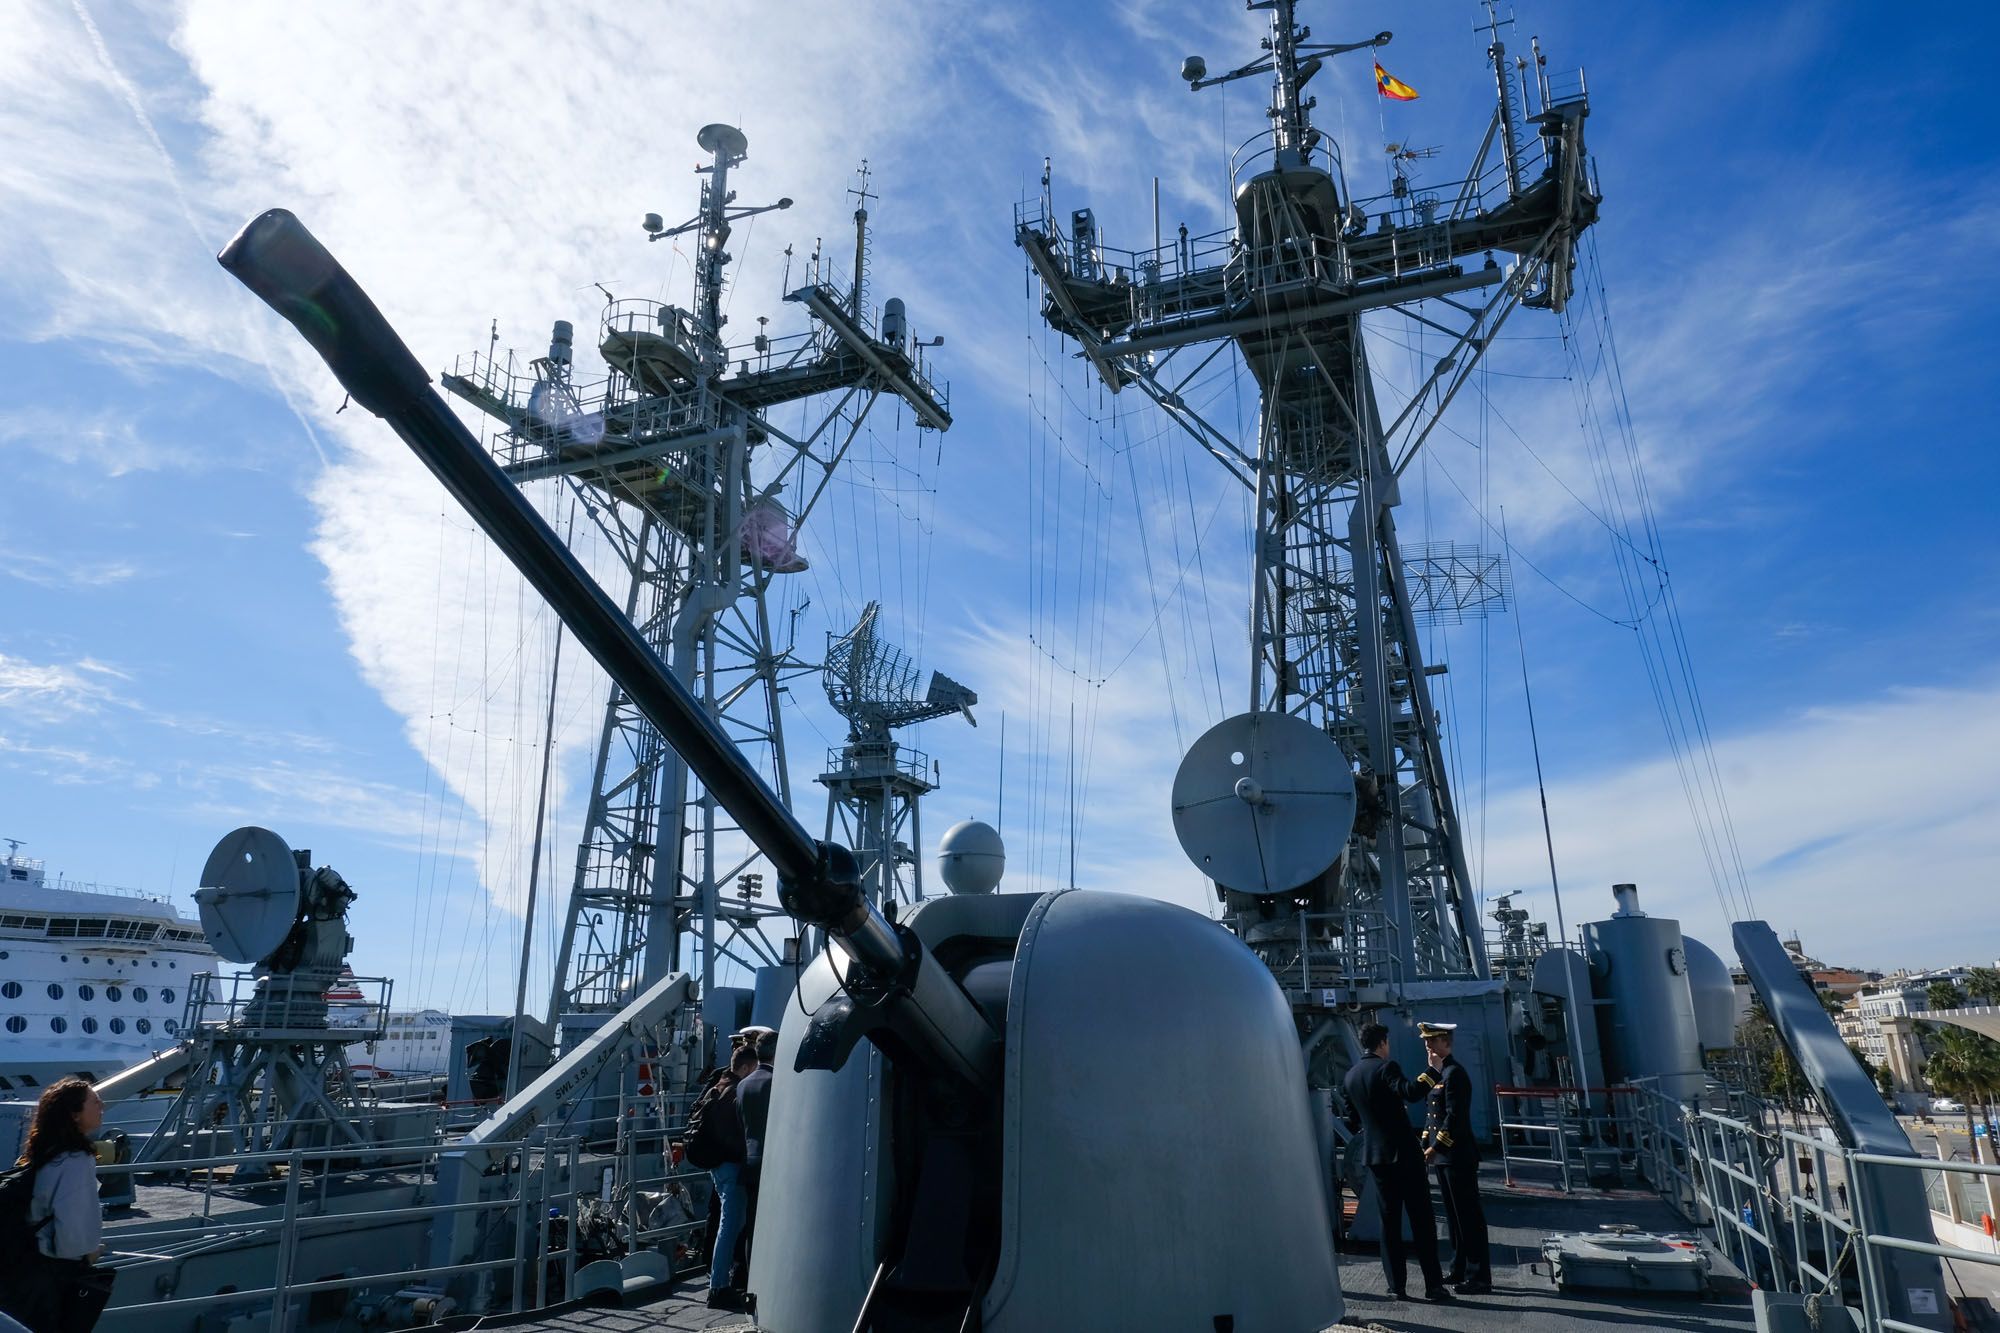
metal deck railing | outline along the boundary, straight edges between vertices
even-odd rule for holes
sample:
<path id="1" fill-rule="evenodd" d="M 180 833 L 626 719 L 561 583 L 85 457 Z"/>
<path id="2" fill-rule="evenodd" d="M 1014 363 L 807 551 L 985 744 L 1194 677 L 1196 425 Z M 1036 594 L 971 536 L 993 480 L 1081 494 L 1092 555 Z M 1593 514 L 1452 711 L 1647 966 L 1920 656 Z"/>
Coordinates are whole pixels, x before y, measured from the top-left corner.
<path id="1" fill-rule="evenodd" d="M 1845 1147 L 1827 1137 L 1688 1106 L 1648 1085 L 1634 1088 L 1620 1121 L 1622 1146 L 1647 1184 L 1694 1225 L 1710 1230 L 1716 1244 L 1751 1280 L 1770 1290 L 1806 1297 L 1810 1305 L 1842 1304 L 1867 1333 L 1928 1333 L 1949 1325 L 1948 1291 L 1936 1293 L 1938 1322 L 1920 1325 L 1890 1313 L 1910 1303 L 1906 1291 L 1894 1305 L 1886 1258 L 1897 1251 L 2000 1269 L 2000 1249 L 1988 1234 L 1985 1245 L 1944 1243 L 1935 1234 L 1938 1227 L 1980 1230 L 1967 1222 L 1975 1205 L 1988 1218 L 2000 1212 L 2000 1165 L 1865 1153 Z M 1924 1177 L 1932 1205 L 1933 1235 L 1920 1237 L 1894 1233 L 1884 1224 L 1879 1180 L 1871 1187 L 1872 1170 L 1915 1171 Z"/>
<path id="2" fill-rule="evenodd" d="M 160 1204 L 154 1189 L 171 1188 L 196 1195 L 186 1221 L 121 1231 L 113 1214 L 104 1264 L 135 1279 L 152 1278 L 157 1298 L 132 1302 L 126 1290 L 105 1314 L 107 1332 L 204 1327 L 217 1311 L 268 1319 L 268 1333 L 294 1333 L 315 1298 L 338 1291 L 369 1304 L 378 1327 L 429 1323 L 458 1307 L 446 1303 L 454 1279 L 483 1277 L 489 1294 L 472 1313 L 522 1313 L 575 1296 L 580 1262 L 606 1257 L 603 1239 L 615 1236 L 618 1254 L 660 1249 L 671 1270 L 677 1245 L 691 1251 L 694 1234 L 705 1227 L 708 1173 L 682 1164 L 678 1150 L 692 1096 L 683 1094 L 636 1099 L 620 1093 L 582 1099 L 560 1134 L 482 1147 L 501 1162 L 502 1196 L 449 1204 L 435 1201 L 441 1161 L 458 1149 L 455 1142 L 387 1143 L 99 1166 L 107 1195 L 132 1176 L 145 1184 L 139 1201 Z M 218 1250 L 257 1244 L 268 1237 L 271 1261 L 245 1270 L 269 1274 L 269 1284 L 185 1296 L 175 1295 L 184 1266 Z M 382 1262 L 310 1279 L 315 1241 L 407 1226 L 427 1243 L 380 1246 Z M 439 1220 L 456 1213 L 485 1217 L 483 1256 L 451 1264 L 430 1263 L 429 1235 Z M 344 1210 L 332 1205 L 359 1179 L 407 1190 L 407 1205 Z M 235 1181 L 251 1175 L 276 1178 L 245 1211 Z M 268 1197 L 282 1191 L 274 1212 Z"/>

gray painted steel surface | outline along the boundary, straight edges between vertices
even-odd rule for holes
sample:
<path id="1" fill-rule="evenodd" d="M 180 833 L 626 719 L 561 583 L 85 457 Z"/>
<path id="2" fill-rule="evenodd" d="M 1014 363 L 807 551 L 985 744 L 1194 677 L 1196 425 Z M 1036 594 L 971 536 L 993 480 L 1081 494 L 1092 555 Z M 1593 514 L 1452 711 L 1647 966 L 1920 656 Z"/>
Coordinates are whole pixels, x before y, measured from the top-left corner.
<path id="1" fill-rule="evenodd" d="M 1687 974 L 1694 1006 L 1698 1039 L 1703 1050 L 1718 1051 L 1733 1049 L 1736 1044 L 1736 994 L 1729 967 L 1717 953 L 1694 937 L 1683 935 L 1683 944 L 1688 970 Z"/>
<path id="2" fill-rule="evenodd" d="M 1615 1082 L 1657 1076 L 1667 1094 L 1689 1102 L 1699 1097 L 1705 1084 L 1692 992 L 1688 983 L 1686 954 L 1678 921 L 1645 916 L 1635 910 L 1584 925 L 1584 937 L 1593 992 L 1605 1002 L 1598 1010 L 1609 1078 Z"/>
<path id="3" fill-rule="evenodd" d="M 1217 1316 L 1232 1315 L 1238 1329 L 1317 1330 L 1339 1318 L 1343 1308 L 1330 1239 L 1332 1232 L 1296 1032 L 1280 989 L 1256 956 L 1220 927 L 1184 909 L 1146 898 L 1072 891 L 1043 898 L 1023 930 L 1008 1006 L 1003 1239 L 999 1265 L 984 1308 L 987 1333 L 1035 1333 L 1056 1328 L 1213 1331 Z"/>
<path id="4" fill-rule="evenodd" d="M 1509 1037 L 1503 984 L 1494 980 L 1410 982 L 1404 989 L 1412 1021 L 1407 1027 L 1391 1014 L 1379 1019 L 1392 1027 L 1392 1052 L 1411 1076 L 1425 1067 L 1427 1055 L 1415 1031 L 1414 1021 L 1456 1023 L 1454 1055 L 1465 1068 L 1473 1086 L 1471 1112 L 1474 1134 L 1483 1142 L 1491 1142 L 1496 1133 L 1498 1105 L 1492 1088 L 1518 1082 L 1509 1062 Z M 1412 1106 L 1412 1120 L 1422 1120 L 1425 1106 L 1421 1102 Z"/>
<path id="5" fill-rule="evenodd" d="M 1842 1143 L 1865 1153 L 1916 1158 L 1911 1142 L 1769 925 L 1761 921 L 1738 921 L 1732 928 L 1733 941 L 1748 977 Z M 1914 1305 L 1938 1312 L 1948 1308 L 1941 1266 L 1937 1257 L 1877 1246 L 1870 1254 L 1886 1278 L 1881 1284 L 1890 1297 L 1886 1315 L 1918 1327 L 1942 1329 L 1952 1326 L 1949 1314 L 1911 1312 Z M 1884 1233 L 1929 1243 L 1934 1236 L 1922 1172 L 1893 1166 L 1865 1165 L 1857 1168 L 1853 1188 L 1867 1200 Z"/>
<path id="6" fill-rule="evenodd" d="M 1340 856 L 1354 823 L 1357 801 L 1353 775 L 1339 743 L 1315 725 L 1285 713 L 1259 711 L 1227 718 L 1207 730 L 1189 749 L 1175 775 L 1172 791 L 1173 823 L 1182 848 L 1203 874 L 1226 888 L 1257 895 L 1287 894 L 1323 874 Z"/>
<path id="7" fill-rule="evenodd" d="M 212 851 L 203 868 L 196 899 L 204 933 L 223 958 L 237 964 L 256 964 L 281 947 L 297 922 L 301 907 L 301 869 L 288 845 L 274 831 L 247 825 L 224 836 Z"/>
<path id="8" fill-rule="evenodd" d="M 888 1239 L 889 1203 L 893 1190 L 882 1102 L 891 1070 L 874 1046 L 863 1043 L 838 1071 L 795 1069 L 806 1016 L 835 994 L 839 986 L 830 957 L 824 951 L 802 972 L 797 999 L 782 1012 L 768 1123 L 750 1286 L 757 1293 L 760 1326 L 782 1333 L 851 1328 Z M 905 921 L 932 950 L 951 943 L 955 953 L 1011 959 L 1023 922 L 1039 898 L 1029 893 L 935 897 L 915 907 Z"/>
<path id="9" fill-rule="evenodd" d="M 1330 1240 L 1332 1230 L 1296 1032 L 1278 986 L 1251 952 L 1208 919 L 1156 900 L 1109 893 L 1069 892 L 1047 895 L 968 895 L 929 899 L 909 916 L 910 928 L 958 974 L 974 973 L 968 989 L 1007 1029 L 1002 1248 L 983 1316 L 989 1333 L 1075 1328 L 1214 1329 L 1216 1315 L 1235 1315 L 1237 1328 L 1315 1331 L 1338 1319 L 1342 1306 Z M 762 1327 L 783 1333 L 850 1327 L 888 1237 L 889 1146 L 880 1108 L 896 1073 L 866 1045 L 838 1072 L 794 1070 L 806 1012 L 835 994 L 833 966 L 823 955 L 807 968 L 781 1028 L 751 1277 Z M 1007 976 L 1004 1003 L 994 982 Z"/>
<path id="10" fill-rule="evenodd" d="M 1557 947 L 1544 952 L 1534 962 L 1529 988 L 1535 995 L 1553 997 L 1560 1001 L 1563 1034 L 1543 1034 L 1553 1041 L 1569 1041 L 1569 1054 L 1577 1066 L 1571 1081 L 1586 1087 L 1602 1087 L 1605 1083 L 1604 1053 L 1599 1044 L 1599 1026 L 1595 1018 L 1596 1002 L 1590 993 L 1591 982 L 1588 962 L 1574 949 Z M 1583 994 L 1572 995 L 1572 987 Z"/>
<path id="11" fill-rule="evenodd" d="M 956 824 L 946 831 L 939 844 L 938 859 L 941 876 L 951 892 L 963 894 L 988 893 L 996 889 L 1004 875 L 1006 858 L 1004 842 L 997 830 L 983 821 L 968 819 Z"/>

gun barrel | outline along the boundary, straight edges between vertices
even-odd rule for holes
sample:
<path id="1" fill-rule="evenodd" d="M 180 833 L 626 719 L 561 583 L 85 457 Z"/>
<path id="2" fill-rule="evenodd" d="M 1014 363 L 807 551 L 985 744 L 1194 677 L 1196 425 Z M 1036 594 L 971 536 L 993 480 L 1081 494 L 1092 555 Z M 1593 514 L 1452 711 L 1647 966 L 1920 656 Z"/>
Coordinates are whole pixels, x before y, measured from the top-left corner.
<path id="1" fill-rule="evenodd" d="M 668 739 L 783 877 L 809 876 L 816 857 L 814 841 L 587 572 L 432 388 L 428 375 L 363 290 L 293 214 L 274 209 L 249 222 L 217 257 L 222 266 L 293 324 L 318 351 L 353 399 L 385 420 L 435 474 L 550 605 L 581 643 Z"/>
<path id="2" fill-rule="evenodd" d="M 863 974 L 887 984 L 907 966 L 898 929 L 865 899 L 850 852 L 816 842 L 501 470 L 431 386 L 430 377 L 360 286 L 292 213 L 271 209 L 248 223 L 217 257 L 222 267 L 299 329 L 355 400 L 385 421 L 456 498 L 556 613 L 581 644 L 657 728 L 770 862 L 779 876 L 781 901 L 795 917 L 827 931 Z M 931 1061 L 989 1087 L 997 1083 L 997 1046 L 991 1029 L 961 988 L 924 985 L 919 996 L 905 996 L 918 1046 Z"/>

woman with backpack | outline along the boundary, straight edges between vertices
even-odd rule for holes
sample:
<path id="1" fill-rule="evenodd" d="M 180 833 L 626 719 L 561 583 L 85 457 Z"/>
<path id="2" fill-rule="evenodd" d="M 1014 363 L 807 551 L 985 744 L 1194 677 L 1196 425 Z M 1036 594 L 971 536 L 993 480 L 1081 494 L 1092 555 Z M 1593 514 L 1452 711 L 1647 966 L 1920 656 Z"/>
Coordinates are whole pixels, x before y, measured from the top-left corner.
<path id="1" fill-rule="evenodd" d="M 0 1270 L 8 1275 L 0 1287 L 0 1307 L 34 1333 L 89 1333 L 108 1300 L 113 1273 L 94 1267 L 93 1261 L 102 1251 L 102 1217 L 92 1137 L 103 1124 L 104 1104 L 88 1080 L 69 1076 L 46 1088 L 39 1099 L 25 1148 L 17 1164 L 32 1181 L 25 1217 L 27 1239 L 16 1238 L 16 1248 L 32 1247 L 31 1253 L 0 1255 Z"/>

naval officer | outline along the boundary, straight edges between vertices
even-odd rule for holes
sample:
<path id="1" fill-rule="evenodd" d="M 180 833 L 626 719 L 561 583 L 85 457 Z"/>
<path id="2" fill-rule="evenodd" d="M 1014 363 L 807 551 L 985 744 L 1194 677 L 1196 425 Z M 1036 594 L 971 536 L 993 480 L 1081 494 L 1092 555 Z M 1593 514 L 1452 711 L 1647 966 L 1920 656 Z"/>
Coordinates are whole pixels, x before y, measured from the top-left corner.
<path id="1" fill-rule="evenodd" d="M 1378 1022 L 1364 1026 L 1358 1036 L 1365 1055 L 1343 1078 L 1342 1090 L 1352 1110 L 1350 1121 L 1362 1130 L 1362 1159 L 1374 1181 L 1381 1233 L 1381 1259 L 1391 1296 L 1406 1300 L 1407 1266 L 1402 1232 L 1406 1214 L 1425 1285 L 1425 1299 L 1435 1301 L 1452 1299 L 1440 1269 L 1435 1224 L 1420 1142 L 1407 1114 L 1407 1104 L 1424 1099 L 1429 1085 L 1408 1080 L 1388 1054 L 1388 1028 Z"/>
<path id="2" fill-rule="evenodd" d="M 1478 1187 L 1479 1152 L 1471 1124 L 1472 1085 L 1469 1074 L 1452 1056 L 1456 1023 L 1419 1023 L 1419 1035 L 1427 1050 L 1430 1068 L 1417 1079 L 1428 1088 L 1426 1124 L 1421 1137 L 1425 1163 L 1434 1170 L 1444 1206 L 1453 1256 L 1448 1278 L 1462 1295 L 1484 1294 L 1492 1291 L 1489 1240 Z"/>

